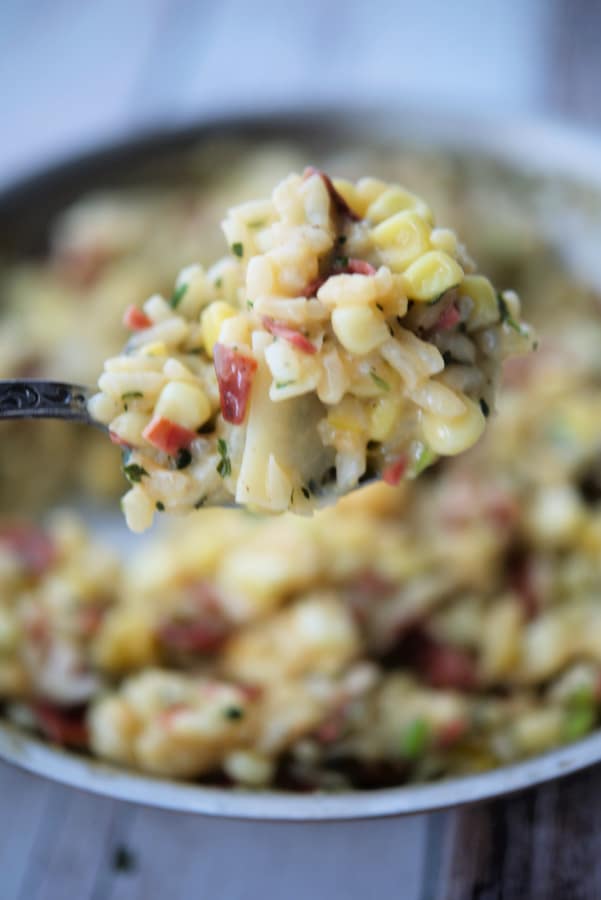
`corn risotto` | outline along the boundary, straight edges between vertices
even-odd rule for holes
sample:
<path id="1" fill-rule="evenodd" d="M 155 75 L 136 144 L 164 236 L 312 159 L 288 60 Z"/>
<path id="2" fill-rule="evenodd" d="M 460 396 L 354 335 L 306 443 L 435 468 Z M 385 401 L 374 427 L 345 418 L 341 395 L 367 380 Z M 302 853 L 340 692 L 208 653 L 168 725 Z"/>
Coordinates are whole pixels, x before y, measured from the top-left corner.
<path id="1" fill-rule="evenodd" d="M 596 263 L 600 209 L 587 189 L 576 217 L 571 195 L 478 160 L 374 150 L 322 161 L 324 168 L 355 179 L 361 171 L 377 171 L 432 198 L 439 220 L 453 224 L 500 287 L 515 286 L 541 338 L 538 351 L 506 363 L 498 408 L 479 444 L 461 456 L 438 459 L 418 479 L 360 489 L 312 518 L 286 515 L 265 520 L 241 511 L 209 509 L 166 521 L 125 559 L 101 543 L 70 511 L 27 519 L 26 508 L 48 508 L 57 493 L 87 487 L 96 495 L 113 497 L 119 489 L 119 450 L 98 434 L 52 423 L 6 423 L 0 448 L 0 696 L 5 717 L 51 741 L 142 772 L 236 787 L 328 792 L 381 787 L 482 771 L 543 752 L 595 730 L 601 713 L 601 321 L 599 292 L 585 283 L 588 244 Z M 3 265 L 0 361 L 5 375 L 37 374 L 90 382 L 104 359 L 118 352 L 124 308 L 141 305 L 153 288 L 170 297 L 175 274 L 201 251 L 206 272 L 220 251 L 212 241 L 222 208 L 266 194 L 275 180 L 302 167 L 304 154 L 281 146 L 194 154 L 189 161 L 185 187 L 139 188 L 82 199 L 55 224 L 48 257 Z"/>
<path id="2" fill-rule="evenodd" d="M 306 512 L 376 476 L 393 485 L 405 477 L 414 478 L 439 457 L 459 454 L 479 440 L 493 405 L 501 360 L 534 347 L 531 329 L 520 321 L 520 303 L 515 291 L 495 292 L 489 280 L 478 273 L 452 230 L 434 227 L 432 212 L 424 201 L 399 186 L 367 177 L 351 183 L 308 168 L 303 175 L 290 175 L 276 186 L 269 199 L 247 202 L 230 210 L 222 226 L 232 253 L 206 270 L 197 263 L 183 269 L 169 300 L 155 293 L 142 307 L 128 306 L 124 323 L 134 332 L 123 355 L 109 359 L 99 380 L 100 391 L 89 403 L 91 415 L 108 426 L 112 441 L 125 449 L 124 471 L 132 486 L 122 503 L 128 526 L 136 532 L 151 526 L 156 511 L 179 512 L 232 502 L 266 512 Z"/>

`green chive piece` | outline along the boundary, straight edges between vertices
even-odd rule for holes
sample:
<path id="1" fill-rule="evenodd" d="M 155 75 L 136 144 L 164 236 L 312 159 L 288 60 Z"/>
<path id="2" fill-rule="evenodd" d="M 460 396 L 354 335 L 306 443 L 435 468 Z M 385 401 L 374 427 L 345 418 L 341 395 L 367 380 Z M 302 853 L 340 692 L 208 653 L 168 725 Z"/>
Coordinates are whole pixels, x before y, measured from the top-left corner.
<path id="1" fill-rule="evenodd" d="M 422 718 L 417 718 L 406 726 L 401 737 L 401 745 L 400 749 L 402 756 L 409 760 L 414 760 L 420 757 L 425 751 L 429 741 L 430 731 L 429 726 L 426 720 Z"/>
<path id="2" fill-rule="evenodd" d="M 380 388 L 385 391 L 390 391 L 390 385 L 382 378 L 372 368 L 370 371 L 370 375 L 375 384 Z"/>
<path id="3" fill-rule="evenodd" d="M 219 438 L 217 442 L 217 448 L 221 458 L 216 468 L 219 475 L 223 478 L 230 476 L 232 471 L 231 461 L 228 454 L 228 449 L 226 441 L 221 438 Z"/>
<path id="4" fill-rule="evenodd" d="M 189 288 L 187 283 L 181 283 L 174 291 L 169 302 L 170 302 L 170 306 L 174 309 L 176 309 Z"/>
<path id="5" fill-rule="evenodd" d="M 244 248 L 242 242 L 235 242 L 231 247 L 232 251 L 237 257 L 242 258 L 244 254 Z"/>

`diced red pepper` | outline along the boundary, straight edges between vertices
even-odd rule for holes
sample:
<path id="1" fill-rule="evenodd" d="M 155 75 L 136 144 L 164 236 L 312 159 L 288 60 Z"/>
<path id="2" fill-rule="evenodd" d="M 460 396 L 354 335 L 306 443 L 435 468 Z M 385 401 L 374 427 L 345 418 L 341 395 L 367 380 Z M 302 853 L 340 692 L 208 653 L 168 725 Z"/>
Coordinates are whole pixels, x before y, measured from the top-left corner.
<path id="1" fill-rule="evenodd" d="M 132 449 L 131 445 L 124 440 L 118 435 L 113 431 L 109 430 L 109 438 L 112 443 L 125 449 Z"/>
<path id="2" fill-rule="evenodd" d="M 417 669 L 421 677 L 430 685 L 437 688 L 451 688 L 461 690 L 473 690 L 477 685 L 477 674 L 475 662 L 469 653 L 462 649 L 435 639 L 424 632 L 420 632 L 415 637 L 412 643 L 411 660 Z"/>
<path id="3" fill-rule="evenodd" d="M 219 649 L 231 630 L 231 626 L 224 616 L 220 605 L 219 598 L 212 585 L 204 581 L 200 581 L 188 586 L 182 601 L 181 616 L 160 623 L 158 630 L 158 639 L 166 649 L 186 653 L 210 653 Z"/>
<path id="4" fill-rule="evenodd" d="M 143 437 L 156 448 L 170 455 L 176 455 L 178 451 L 189 446 L 189 444 L 199 436 L 193 431 L 177 424 L 164 417 L 156 416 L 151 421 L 146 427 L 142 433 Z"/>
<path id="5" fill-rule="evenodd" d="M 448 749 L 458 742 L 468 732 L 468 724 L 466 720 L 459 718 L 449 722 L 443 726 L 437 736 L 438 745 L 443 749 Z"/>
<path id="6" fill-rule="evenodd" d="M 364 260 L 350 258 L 347 265 L 343 270 L 344 272 L 350 274 L 359 274 L 367 276 L 372 276 L 376 274 L 376 268 Z"/>
<path id="7" fill-rule="evenodd" d="M 28 523 L 16 523 L 0 525 L 0 545 L 4 545 L 20 559 L 27 571 L 36 576 L 43 574 L 53 563 L 56 558 L 56 547 L 51 538 L 42 530 Z"/>
<path id="8" fill-rule="evenodd" d="M 232 348 L 222 344 L 216 343 L 214 349 L 214 364 L 219 387 L 221 408 L 224 419 L 232 424 L 241 424 L 245 419 L 254 376 L 257 369 L 257 361 L 252 357 L 241 354 Z"/>
<path id="9" fill-rule="evenodd" d="M 400 482 L 406 470 L 408 462 L 407 456 L 403 455 L 396 460 L 384 469 L 382 473 L 382 480 L 390 486 L 397 486 Z"/>
<path id="10" fill-rule="evenodd" d="M 305 169 L 303 176 L 306 179 L 314 175 L 319 175 L 322 179 L 328 191 L 332 203 L 335 209 L 338 214 L 349 218 L 353 221 L 359 221 L 360 217 L 352 210 L 346 201 L 336 189 L 330 177 L 320 170 L 311 166 Z"/>
<path id="11" fill-rule="evenodd" d="M 38 725 L 43 734 L 53 742 L 69 747 L 78 748 L 85 748 L 88 744 L 89 737 L 83 710 L 79 707 L 75 710 L 62 708 L 52 703 L 44 701 L 37 701 L 33 706 L 33 711 Z"/>
<path id="12" fill-rule="evenodd" d="M 276 336 L 286 340 L 302 352 L 311 355 L 316 353 L 317 349 L 300 331 L 268 317 L 263 317 L 262 322 L 267 331 Z"/>
<path id="13" fill-rule="evenodd" d="M 124 314 L 123 321 L 124 326 L 130 330 L 135 331 L 141 331 L 146 329 L 153 324 L 152 320 L 140 309 L 134 305 L 129 305 Z"/>
<path id="14" fill-rule="evenodd" d="M 461 315 L 455 304 L 452 303 L 443 310 L 432 330 L 437 332 L 450 330 L 456 326 L 460 320 Z"/>

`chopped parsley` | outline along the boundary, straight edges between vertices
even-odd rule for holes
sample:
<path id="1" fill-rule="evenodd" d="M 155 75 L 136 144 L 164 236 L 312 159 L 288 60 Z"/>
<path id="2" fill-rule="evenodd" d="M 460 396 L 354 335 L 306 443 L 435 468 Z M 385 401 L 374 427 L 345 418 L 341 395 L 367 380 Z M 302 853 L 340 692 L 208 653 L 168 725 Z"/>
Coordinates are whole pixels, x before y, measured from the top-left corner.
<path id="1" fill-rule="evenodd" d="M 370 369 L 370 375 L 375 384 L 380 388 L 385 391 L 390 391 L 390 385 L 380 376 L 376 373 L 374 369 Z"/>
<path id="2" fill-rule="evenodd" d="M 246 304 L 248 309 L 251 310 L 254 308 L 254 303 L 252 300 L 248 299 L 247 298 Z"/>
<path id="3" fill-rule="evenodd" d="M 428 445 L 424 444 L 423 445 L 416 458 L 413 470 L 413 475 L 416 477 L 437 460 L 438 456 Z"/>
<path id="4" fill-rule="evenodd" d="M 401 737 L 401 744 L 400 751 L 403 757 L 409 760 L 414 760 L 420 757 L 425 752 L 429 739 L 429 726 L 426 720 L 422 718 L 416 718 L 406 726 Z"/>
<path id="5" fill-rule="evenodd" d="M 143 476 L 148 476 L 149 474 L 143 467 L 135 463 L 131 463 L 123 467 L 123 472 L 126 477 L 132 484 L 139 483 Z"/>
<path id="6" fill-rule="evenodd" d="M 510 314 L 507 303 L 501 293 L 497 291 L 497 303 L 501 320 L 502 323 L 506 323 L 519 334 L 524 334 L 521 327 Z"/>
<path id="7" fill-rule="evenodd" d="M 170 302 L 170 306 L 174 309 L 176 309 L 189 288 L 187 283 L 181 283 L 174 291 L 169 302 Z"/>
<path id="8" fill-rule="evenodd" d="M 264 227 L 266 224 L 265 220 L 256 220 L 249 223 L 248 222 L 248 227 L 252 229 L 256 229 Z"/>
<path id="9" fill-rule="evenodd" d="M 569 697 L 562 729 L 563 739 L 567 741 L 575 740 L 583 736 L 594 728 L 597 718 L 596 706 L 593 693 L 591 689 L 584 685 Z"/>
<path id="10" fill-rule="evenodd" d="M 224 709 L 224 714 L 225 718 L 233 721 L 242 719 L 244 715 L 244 711 L 239 707 L 235 706 L 231 706 Z"/>
<path id="11" fill-rule="evenodd" d="M 276 389 L 283 389 L 291 385 L 295 384 L 295 380 L 293 379 L 291 380 L 279 382 L 275 382 L 275 385 Z"/>
<path id="12" fill-rule="evenodd" d="M 223 478 L 230 476 L 232 471 L 231 461 L 228 454 L 228 449 L 226 441 L 220 437 L 217 442 L 217 448 L 221 458 L 216 468 L 219 475 Z"/>
<path id="13" fill-rule="evenodd" d="M 301 489 L 303 495 L 306 499 L 310 499 L 310 492 L 307 487 L 303 486 Z"/>
<path id="14" fill-rule="evenodd" d="M 490 414 L 490 408 L 488 404 L 484 398 L 480 398 L 479 403 L 480 407 L 485 418 L 488 418 Z"/>
<path id="15" fill-rule="evenodd" d="M 232 252 L 238 257 L 242 258 L 244 254 L 244 248 L 242 242 L 235 242 L 231 247 Z"/>
<path id="16" fill-rule="evenodd" d="M 206 494 L 194 503 L 194 509 L 198 510 L 199 509 L 203 507 L 206 502 L 207 498 Z"/>
<path id="17" fill-rule="evenodd" d="M 220 289 L 222 286 L 222 278 L 218 277 L 214 282 L 214 287 L 218 289 Z"/>
<path id="18" fill-rule="evenodd" d="M 339 256 L 334 259 L 334 267 L 337 268 L 344 269 L 348 267 L 349 261 L 348 256 Z"/>
<path id="19" fill-rule="evenodd" d="M 165 510 L 165 507 L 162 501 L 157 501 L 155 505 L 157 511 L 161 512 Z"/>
<path id="20" fill-rule="evenodd" d="M 189 466 L 192 460 L 191 454 L 189 450 L 185 448 L 181 448 L 178 452 L 175 459 L 175 463 L 178 470 L 183 469 Z"/>

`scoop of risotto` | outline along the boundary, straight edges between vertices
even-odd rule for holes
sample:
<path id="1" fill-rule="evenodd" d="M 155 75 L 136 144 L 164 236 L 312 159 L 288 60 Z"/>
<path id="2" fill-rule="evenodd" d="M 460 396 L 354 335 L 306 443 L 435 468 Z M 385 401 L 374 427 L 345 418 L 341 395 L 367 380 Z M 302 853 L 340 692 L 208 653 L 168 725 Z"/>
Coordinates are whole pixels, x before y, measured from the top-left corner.
<path id="1" fill-rule="evenodd" d="M 170 299 L 155 294 L 141 308 L 129 307 L 124 321 L 133 333 L 123 355 L 107 360 L 90 412 L 109 426 L 111 439 L 125 449 L 124 471 L 132 486 L 122 502 L 128 525 L 137 532 L 149 527 L 156 511 L 180 512 L 206 505 L 232 503 L 270 512 L 306 512 L 374 477 L 393 485 L 418 475 L 439 456 L 457 455 L 478 441 L 493 406 L 502 359 L 533 347 L 532 331 L 520 321 L 520 300 L 511 290 L 500 293 L 479 273 L 451 230 L 437 227 L 426 202 L 403 188 L 366 177 L 355 183 L 334 179 L 312 168 L 281 181 L 268 199 L 246 203 L 231 210 L 222 225 L 231 253 L 207 270 L 194 264 L 181 271 Z"/>

